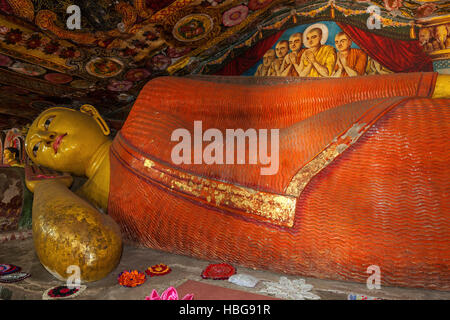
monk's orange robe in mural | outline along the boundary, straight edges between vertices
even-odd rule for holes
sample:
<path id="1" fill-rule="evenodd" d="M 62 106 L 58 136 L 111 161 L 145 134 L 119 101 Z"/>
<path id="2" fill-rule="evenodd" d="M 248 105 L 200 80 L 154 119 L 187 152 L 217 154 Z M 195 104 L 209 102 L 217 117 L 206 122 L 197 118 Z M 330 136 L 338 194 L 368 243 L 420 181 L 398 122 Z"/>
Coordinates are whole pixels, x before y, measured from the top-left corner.
<path id="1" fill-rule="evenodd" d="M 368 59 L 367 54 L 363 51 L 359 49 L 354 48 L 350 48 L 349 51 L 348 55 L 346 58 L 347 66 L 356 71 L 359 76 L 364 75 L 365 73 Z M 348 76 L 348 75 L 345 69 L 343 69 L 340 77 L 344 77 Z M 337 62 L 333 71 L 337 71 L 338 69 Z"/>
<path id="2" fill-rule="evenodd" d="M 420 287 L 450 291 L 450 218 L 450 200 L 447 193 L 450 188 L 450 141 L 444 138 L 450 136 L 450 99 L 431 99 L 436 77 L 436 73 L 409 73 L 333 79 L 271 79 L 271 85 L 263 83 L 269 79 L 257 78 L 231 80 L 218 78 L 214 81 L 173 77 L 162 77 L 151 80 L 142 90 L 123 127 L 114 139 L 111 150 L 111 180 L 108 212 L 119 224 L 125 237 L 148 247 L 209 260 L 305 276 L 366 283 L 368 277 L 367 268 L 374 264 L 381 268 L 381 285 Z M 190 132 L 194 143 L 194 121 L 201 121 L 203 131 L 215 128 L 224 134 L 227 129 L 279 129 L 279 169 L 275 175 L 261 175 L 261 168 L 268 164 L 258 163 L 253 165 L 189 163 L 174 164 L 171 153 L 180 140 L 170 138 L 176 129 L 183 128 Z M 196 156 L 193 146 L 191 160 Z"/>
<path id="3" fill-rule="evenodd" d="M 287 75 L 288 76 L 295 77 L 299 77 L 299 75 L 297 71 L 294 66 L 292 66 Z M 303 53 L 306 49 L 304 48 L 302 48 L 297 52 L 296 61 L 297 66 L 300 62 L 301 61 L 301 57 Z"/>

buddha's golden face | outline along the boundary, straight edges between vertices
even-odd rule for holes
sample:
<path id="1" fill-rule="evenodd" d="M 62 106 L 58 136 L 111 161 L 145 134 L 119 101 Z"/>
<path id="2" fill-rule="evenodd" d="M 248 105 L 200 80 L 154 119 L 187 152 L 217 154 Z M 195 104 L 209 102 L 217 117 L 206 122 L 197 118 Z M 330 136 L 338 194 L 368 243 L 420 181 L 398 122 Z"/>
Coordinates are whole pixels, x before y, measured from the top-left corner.
<path id="1" fill-rule="evenodd" d="M 95 120 L 90 116 L 81 112 L 66 108 L 51 108 L 41 113 L 35 120 L 30 127 L 25 141 L 26 151 L 32 161 L 36 163 L 59 171 L 68 172 L 78 175 L 85 174 L 89 161 L 95 152 L 108 139 L 103 133 Z"/>

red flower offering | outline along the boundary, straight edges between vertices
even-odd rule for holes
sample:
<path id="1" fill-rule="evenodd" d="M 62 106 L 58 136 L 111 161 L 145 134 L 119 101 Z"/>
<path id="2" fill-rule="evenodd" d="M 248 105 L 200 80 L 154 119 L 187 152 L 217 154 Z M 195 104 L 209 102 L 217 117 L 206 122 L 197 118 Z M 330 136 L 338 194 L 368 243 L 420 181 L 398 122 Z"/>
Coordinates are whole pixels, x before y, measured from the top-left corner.
<path id="1" fill-rule="evenodd" d="M 231 276 L 236 273 L 236 269 L 232 266 L 230 264 L 224 263 L 220 263 L 222 264 L 211 264 L 203 271 L 201 275 L 203 279 L 224 280 L 228 279 Z"/>
<path id="2" fill-rule="evenodd" d="M 145 272 L 148 276 L 152 277 L 153 276 L 159 276 L 167 274 L 171 272 L 171 270 L 167 265 L 163 264 L 158 264 L 148 268 Z"/>
<path id="3" fill-rule="evenodd" d="M 146 281 L 146 277 L 144 273 L 137 270 L 130 270 L 128 271 L 123 271 L 123 272 L 119 274 L 118 281 L 120 285 L 127 287 L 136 287 L 141 285 Z"/>

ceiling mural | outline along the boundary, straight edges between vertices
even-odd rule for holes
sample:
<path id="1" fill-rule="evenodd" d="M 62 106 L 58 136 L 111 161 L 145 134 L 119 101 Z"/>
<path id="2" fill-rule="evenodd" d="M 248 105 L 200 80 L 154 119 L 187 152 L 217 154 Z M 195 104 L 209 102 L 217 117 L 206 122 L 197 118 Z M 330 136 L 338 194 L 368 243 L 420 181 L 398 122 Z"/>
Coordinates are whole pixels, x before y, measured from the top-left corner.
<path id="1" fill-rule="evenodd" d="M 450 4 L 446 1 L 384 0 L 329 0 L 323 1 L 289 0 L 98 0 L 0 0 L 0 130 L 30 123 L 39 112 L 48 107 L 62 105 L 76 108 L 86 103 L 94 105 L 113 128 L 119 128 L 142 87 L 152 78 L 167 75 L 216 74 L 237 57 L 271 37 L 281 36 L 271 47 L 276 52 L 276 44 L 283 40 L 289 40 L 288 34 L 296 28 L 301 32 L 309 25 L 320 23 L 330 30 L 327 45 L 334 46 L 334 39 L 339 27 L 335 24 L 343 21 L 368 31 L 367 21 L 374 13 L 367 12 L 370 6 L 376 6 L 375 14 L 382 27 L 369 31 L 375 34 L 382 34 L 398 40 L 420 39 L 429 51 L 437 49 L 442 43 L 434 30 L 422 31 L 419 35 L 419 20 L 449 14 Z M 69 28 L 69 21 L 73 21 L 75 12 L 66 9 L 74 5 L 80 9 L 79 28 Z M 388 68 L 368 60 L 366 65 L 389 72 Z M 248 67 L 245 74 L 254 74 L 262 61 Z M 276 57 L 275 52 L 270 51 L 270 56 Z M 352 44 L 352 48 L 359 49 L 358 45 Z"/>

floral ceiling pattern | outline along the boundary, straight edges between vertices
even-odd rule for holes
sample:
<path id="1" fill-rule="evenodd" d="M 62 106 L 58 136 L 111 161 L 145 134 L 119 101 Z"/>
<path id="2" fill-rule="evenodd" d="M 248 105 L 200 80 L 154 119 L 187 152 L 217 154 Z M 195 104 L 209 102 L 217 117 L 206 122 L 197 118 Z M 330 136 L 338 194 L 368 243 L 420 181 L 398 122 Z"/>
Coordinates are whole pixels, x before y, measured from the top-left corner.
<path id="1" fill-rule="evenodd" d="M 304 23 L 329 20 L 338 21 L 350 21 L 357 26 L 367 29 L 368 7 L 374 5 L 378 7 L 383 29 L 372 31 L 387 34 L 392 38 L 407 39 L 417 32 L 417 19 L 448 14 L 450 5 L 447 1 L 383 0 L 328 0 L 324 1 L 290 0 L 98 0 L 0 0 L 0 125 L 0 130 L 29 123 L 40 111 L 51 106 L 62 105 L 76 107 L 86 103 L 95 105 L 113 128 L 120 127 L 139 91 L 151 78 L 168 75 L 213 74 L 230 61 L 255 44 L 281 30 L 285 30 Z M 66 9 L 75 4 L 80 10 L 80 29 L 70 30 L 66 23 L 73 13 Z"/>

